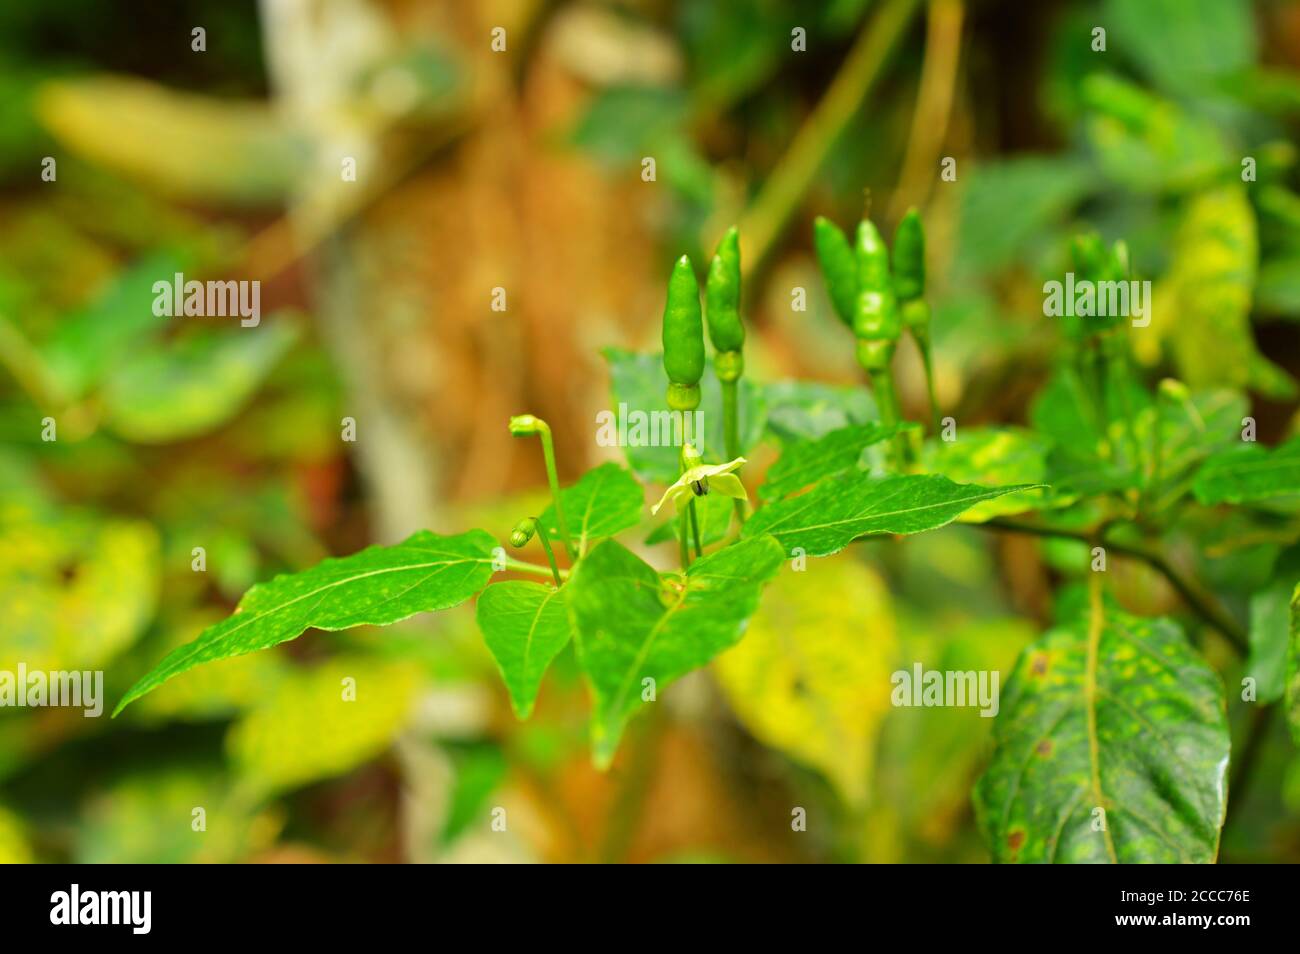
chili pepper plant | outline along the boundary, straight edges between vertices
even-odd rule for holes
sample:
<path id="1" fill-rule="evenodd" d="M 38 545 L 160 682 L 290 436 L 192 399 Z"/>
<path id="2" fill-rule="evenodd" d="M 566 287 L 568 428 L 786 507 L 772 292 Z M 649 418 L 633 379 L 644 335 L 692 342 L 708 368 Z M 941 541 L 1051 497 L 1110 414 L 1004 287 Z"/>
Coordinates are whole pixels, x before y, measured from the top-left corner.
<path id="1" fill-rule="evenodd" d="M 627 448 L 628 468 L 608 461 L 561 488 L 550 427 L 535 415 L 520 414 L 507 423 L 516 438 L 537 443 L 550 484 L 550 505 L 507 530 L 509 550 L 486 528 L 446 536 L 423 530 L 394 546 L 376 546 L 253 586 L 230 616 L 164 658 L 126 693 L 114 712 L 198 665 L 292 641 L 306 631 L 382 625 L 477 599 L 477 621 L 519 719 L 529 719 L 549 665 L 571 642 L 590 691 L 590 746 L 597 767 L 614 761 L 627 726 L 676 682 L 742 640 L 767 586 L 789 561 L 817 587 L 817 561 L 871 537 L 898 540 L 961 521 L 993 531 L 1058 538 L 1086 549 L 1086 583 L 1064 588 L 1052 627 L 1024 650 L 1002 688 L 991 754 L 972 798 L 991 855 L 998 861 L 1214 861 L 1229 799 L 1230 741 L 1223 680 L 1203 651 L 1210 645 L 1248 651 L 1240 625 L 1159 547 L 1165 530 L 1213 507 L 1248 514 L 1297 489 L 1300 442 L 1267 450 L 1252 441 L 1241 396 L 1195 391 L 1170 378 L 1152 386 L 1130 360 L 1129 322 L 1117 317 L 1066 319 L 1059 363 L 1030 412 L 1035 434 L 960 427 L 935 406 L 923 222 L 914 210 L 901 219 L 890 247 L 871 220 L 859 222 L 852 240 L 828 219 L 815 220 L 812 241 L 834 312 L 852 335 L 875 413 L 831 428 L 783 434 L 775 461 L 757 482 L 746 457 L 761 438 L 757 391 L 745 377 L 739 236 L 734 228 L 721 237 L 701 288 L 690 258 L 678 258 L 668 279 L 660 358 L 611 351 L 617 383 L 660 381 L 654 400 L 680 419 L 682 442 L 673 448 Z M 1107 569 L 1113 560 L 1142 562 L 1171 582 L 1187 610 L 1178 619 L 1142 617 L 1123 610 L 1108 586 Z M 1125 246 L 1082 235 L 1073 246 L 1076 276 L 1093 281 L 1128 281 L 1134 274 Z M 924 424 L 904 419 L 894 372 L 904 353 L 921 357 L 930 405 Z M 1026 440 L 1051 448 L 1039 479 L 1006 482 L 1004 462 Z M 1300 734 L 1300 676 L 1293 639 L 1286 680 L 1264 688 L 1267 703 L 1285 694 L 1293 728 Z M 627 539 L 645 520 L 649 511 L 663 522 L 647 539 Z M 691 425 L 702 405 L 721 428 L 697 434 Z M 542 554 L 537 562 L 513 554 L 535 543 Z M 918 345 L 913 353 L 897 348 L 905 333 Z M 706 373 L 706 333 L 712 348 L 712 374 Z"/>

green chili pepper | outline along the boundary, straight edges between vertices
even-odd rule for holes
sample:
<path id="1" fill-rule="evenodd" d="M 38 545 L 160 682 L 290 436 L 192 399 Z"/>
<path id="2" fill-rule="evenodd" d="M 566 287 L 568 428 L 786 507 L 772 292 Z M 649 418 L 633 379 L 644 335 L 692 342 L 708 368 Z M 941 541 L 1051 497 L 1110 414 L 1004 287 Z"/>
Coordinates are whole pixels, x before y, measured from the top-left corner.
<path id="1" fill-rule="evenodd" d="M 688 256 L 683 255 L 676 263 L 670 277 L 663 322 L 664 367 L 670 382 L 667 398 L 668 406 L 674 410 L 689 411 L 698 407 L 700 398 L 699 384 L 704 368 L 703 324 L 698 283 Z"/>
<path id="2" fill-rule="evenodd" d="M 852 250 L 843 231 L 831 221 L 819 216 L 814 220 L 814 245 L 834 310 L 843 322 L 852 329 L 857 297 L 857 269 Z"/>
<path id="3" fill-rule="evenodd" d="M 728 458 L 740 457 L 738 383 L 744 371 L 743 347 L 745 331 L 740 312 L 741 273 L 738 231 L 733 225 L 722 237 L 711 261 L 706 283 L 706 316 L 710 339 L 715 349 L 714 364 L 722 395 L 724 445 Z M 744 501 L 736 500 L 735 507 L 737 518 L 744 522 Z M 696 517 L 692 508 L 692 521 Z"/>
<path id="4" fill-rule="evenodd" d="M 855 251 L 857 278 L 857 295 L 855 305 L 853 329 L 860 342 L 880 342 L 886 344 L 886 348 L 875 349 L 887 362 L 901 333 L 901 319 L 890 277 L 888 250 L 876 227 L 868 220 L 863 220 L 859 226 Z"/>
<path id="5" fill-rule="evenodd" d="M 739 352 L 743 347 L 745 332 L 739 309 L 741 286 L 740 254 L 737 229 L 733 225 L 721 239 L 710 264 L 706 284 L 706 316 L 710 340 L 716 352 Z"/>
<path id="6" fill-rule="evenodd" d="M 925 288 L 925 237 L 921 218 L 916 208 L 910 208 L 900 222 L 895 233 L 893 249 L 894 285 L 895 293 L 900 305 L 902 322 L 916 342 L 922 357 L 931 412 L 933 430 L 937 432 L 940 427 L 935 393 L 930 333 L 930 308 L 924 298 Z"/>
<path id="7" fill-rule="evenodd" d="M 894 236 L 893 254 L 894 288 L 899 301 L 904 303 L 923 297 L 925 290 L 925 244 L 923 227 L 919 213 L 915 208 L 910 208 L 899 223 Z"/>

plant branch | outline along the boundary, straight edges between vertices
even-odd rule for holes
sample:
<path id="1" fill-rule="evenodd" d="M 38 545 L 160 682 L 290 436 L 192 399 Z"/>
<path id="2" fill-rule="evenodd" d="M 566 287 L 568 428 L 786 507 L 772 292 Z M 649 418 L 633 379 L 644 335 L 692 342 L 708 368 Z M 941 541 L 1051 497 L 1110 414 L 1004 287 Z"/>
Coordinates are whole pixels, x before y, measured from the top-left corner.
<path id="1" fill-rule="evenodd" d="M 550 578 L 554 577 L 557 586 L 568 577 L 568 571 L 559 569 L 555 566 L 552 556 L 552 567 L 547 567 L 509 557 L 507 556 L 504 569 Z"/>
<path id="2" fill-rule="evenodd" d="M 1101 535 L 1089 532 L 1020 522 L 1003 518 L 995 518 L 979 526 L 1001 531 L 1074 540 L 1091 544 L 1097 543 L 1116 553 L 1142 561 L 1162 575 L 1178 593 L 1190 610 L 1222 635 L 1240 655 L 1246 655 L 1249 648 L 1248 635 L 1242 627 L 1208 595 L 1183 576 L 1162 553 L 1152 549 L 1118 542 Z"/>
<path id="3" fill-rule="evenodd" d="M 545 552 L 548 559 L 557 588 L 562 585 L 562 581 L 559 569 L 555 559 L 551 544 L 547 533 L 541 521 L 537 520 L 535 524 L 538 537 Z"/>

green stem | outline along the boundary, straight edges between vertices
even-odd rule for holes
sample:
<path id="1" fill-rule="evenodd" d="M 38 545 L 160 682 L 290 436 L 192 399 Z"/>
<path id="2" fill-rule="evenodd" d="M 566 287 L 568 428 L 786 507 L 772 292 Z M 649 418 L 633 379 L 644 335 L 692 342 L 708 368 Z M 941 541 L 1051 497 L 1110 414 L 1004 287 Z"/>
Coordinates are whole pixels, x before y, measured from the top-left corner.
<path id="1" fill-rule="evenodd" d="M 885 427 L 897 427 L 900 422 L 900 405 L 891 368 L 887 366 L 868 372 L 879 413 L 881 425 Z M 888 444 L 890 461 L 896 469 L 900 467 L 904 459 L 904 435 L 900 434 L 895 435 Z"/>
<path id="2" fill-rule="evenodd" d="M 733 460 L 740 456 L 739 424 L 738 415 L 738 381 L 721 381 L 723 408 L 724 442 L 727 461 Z M 743 524 L 746 513 L 745 502 L 737 499 L 734 503 L 737 520 Z"/>
<path id="3" fill-rule="evenodd" d="M 922 358 L 928 398 L 931 414 L 932 435 L 938 435 L 941 428 L 934 381 L 932 351 L 928 335 L 919 334 L 914 330 L 913 334 Z"/>
<path id="4" fill-rule="evenodd" d="M 551 431 L 548 424 L 539 420 L 539 434 L 542 444 L 546 471 L 556 513 L 556 523 L 562 541 L 571 559 L 576 559 L 577 555 L 572 544 L 562 507 L 561 496 Z"/>
<path id="5" fill-rule="evenodd" d="M 702 557 L 703 553 L 701 538 L 696 509 L 695 499 L 691 499 L 688 505 L 689 522 L 693 537 L 696 556 L 697 558 Z"/>
<path id="6" fill-rule="evenodd" d="M 536 524 L 536 531 L 539 539 L 548 559 L 556 586 L 560 587 L 562 583 L 560 572 L 555 558 L 549 538 L 541 521 L 537 519 Z"/>
<path id="7" fill-rule="evenodd" d="M 509 557 L 507 556 L 504 569 L 544 577 L 554 577 L 558 583 L 568 577 L 568 572 L 555 567 L 553 562 L 550 568 Z"/>
<path id="8" fill-rule="evenodd" d="M 683 508 L 678 514 L 679 555 L 682 571 L 686 571 L 690 563 L 690 552 L 688 522 L 688 508 Z"/>
<path id="9" fill-rule="evenodd" d="M 1121 543 L 1095 533 L 1021 522 L 1004 518 L 996 518 L 978 525 L 989 529 L 1047 537 L 1075 540 L 1093 545 L 1099 541 L 1107 550 L 1142 561 L 1162 575 L 1178 593 L 1190 610 L 1212 628 L 1219 632 L 1240 655 L 1245 656 L 1249 650 L 1249 639 L 1244 629 L 1206 594 L 1179 573 L 1162 553 L 1145 547 Z"/>

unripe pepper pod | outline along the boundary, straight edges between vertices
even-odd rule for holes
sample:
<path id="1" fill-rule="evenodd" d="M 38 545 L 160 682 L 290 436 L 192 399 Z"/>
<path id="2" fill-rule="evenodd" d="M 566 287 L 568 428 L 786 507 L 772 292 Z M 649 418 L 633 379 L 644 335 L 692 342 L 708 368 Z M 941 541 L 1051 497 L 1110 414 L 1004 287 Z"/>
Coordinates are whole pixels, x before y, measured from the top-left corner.
<path id="1" fill-rule="evenodd" d="M 706 318 L 710 339 L 716 352 L 736 352 L 742 350 L 745 334 L 740 314 L 741 276 L 738 230 L 733 225 L 721 239 L 710 264 L 706 282 Z"/>
<path id="2" fill-rule="evenodd" d="M 852 328 L 857 296 L 857 269 L 853 252 L 843 231 L 827 219 L 820 216 L 814 220 L 814 246 L 827 286 L 829 296 L 836 313 L 847 326 Z"/>
<path id="3" fill-rule="evenodd" d="M 864 219 L 858 229 L 855 253 L 857 276 L 857 296 L 855 305 L 853 331 L 858 339 L 897 341 L 901 331 L 901 321 L 890 277 L 888 249 L 874 224 Z"/>
<path id="4" fill-rule="evenodd" d="M 925 243 L 923 226 L 917 209 L 911 208 L 905 215 L 898 225 L 894 238 L 893 253 L 894 288 L 896 296 L 900 302 L 906 303 L 923 296 L 925 289 Z"/>
<path id="5" fill-rule="evenodd" d="M 513 547 L 518 548 L 525 546 L 533 537 L 536 531 L 537 522 L 534 518 L 529 517 L 520 521 L 511 532 L 510 537 L 510 542 Z"/>
<path id="6" fill-rule="evenodd" d="M 668 401 L 670 407 L 676 410 L 693 410 L 699 403 L 699 382 L 703 374 L 705 355 L 703 339 L 703 324 L 698 283 L 689 258 L 683 255 L 676 263 L 670 277 L 664 314 L 662 335 L 664 367 L 670 382 Z"/>

